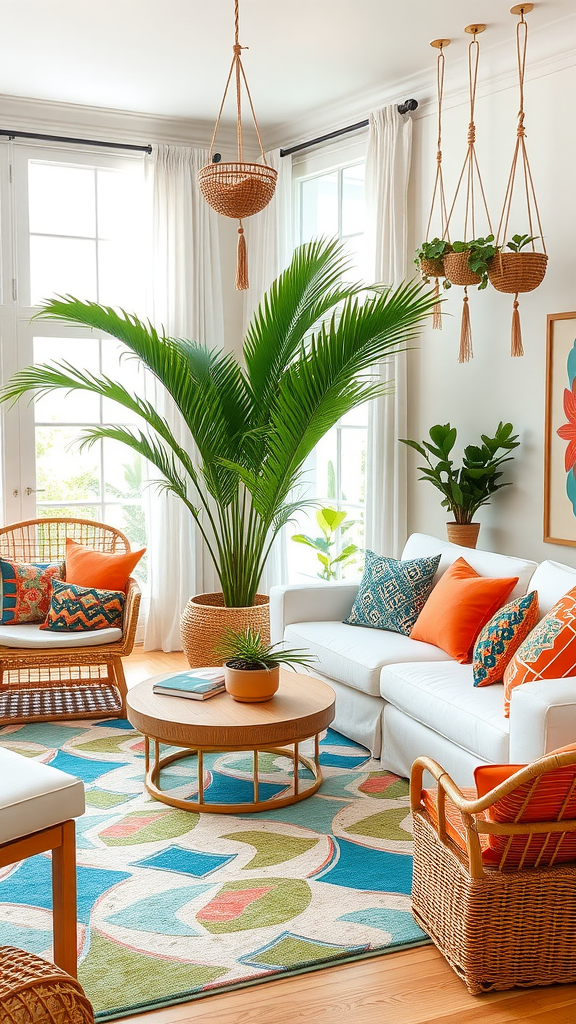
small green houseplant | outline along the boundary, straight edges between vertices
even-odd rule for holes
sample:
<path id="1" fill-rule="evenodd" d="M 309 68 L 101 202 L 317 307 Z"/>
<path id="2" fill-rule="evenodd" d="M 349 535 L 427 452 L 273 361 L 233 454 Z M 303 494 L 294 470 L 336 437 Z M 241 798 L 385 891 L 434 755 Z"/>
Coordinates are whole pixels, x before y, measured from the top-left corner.
<path id="1" fill-rule="evenodd" d="M 354 520 L 345 521 L 348 513 L 327 507 L 316 511 L 316 520 L 323 535 L 313 538 L 305 534 L 297 534 L 292 536 L 293 541 L 307 546 L 316 551 L 321 567 L 317 574 L 319 578 L 328 581 L 337 579 L 337 566 L 343 569 L 355 562 L 355 556 L 359 549 L 355 543 L 345 544 L 339 554 L 333 556 L 333 550 L 336 544 L 338 528 L 342 535 L 355 524 Z"/>
<path id="2" fill-rule="evenodd" d="M 515 234 L 506 244 L 504 248 L 510 251 L 498 251 L 489 262 L 488 270 L 490 282 L 498 291 L 514 294 L 532 291 L 540 285 L 546 273 L 547 257 L 545 253 L 535 251 L 534 246 L 528 252 L 526 247 L 540 237 L 527 234 Z"/>
<path id="3" fill-rule="evenodd" d="M 502 482 L 502 466 L 513 458 L 509 453 L 519 446 L 518 435 L 513 434 L 513 424 L 500 422 L 493 436 L 482 434 L 480 445 L 468 445 L 464 450 L 461 467 L 455 467 L 451 454 L 457 439 L 457 429 L 449 424 L 431 426 L 429 433 L 430 441 L 417 442 L 409 439 L 401 439 L 403 443 L 414 449 L 425 461 L 426 465 L 419 467 L 423 475 L 420 479 L 428 481 L 443 494 L 441 505 L 452 513 L 455 522 L 447 524 L 449 540 L 458 538 L 457 542 L 466 546 L 475 546 L 480 525 L 472 523 L 473 518 L 480 507 L 489 503 L 496 492 L 503 487 L 509 486 L 511 482 Z M 449 529 L 454 526 L 473 528 L 466 531 Z M 464 539 L 468 533 L 468 541 Z"/>
<path id="4" fill-rule="evenodd" d="M 279 688 L 279 670 L 281 665 L 309 667 L 315 660 L 314 656 L 307 654 L 304 650 L 283 648 L 281 644 L 270 644 L 264 640 L 260 632 L 247 627 L 243 630 L 228 629 L 215 647 L 216 656 L 224 661 L 225 681 L 226 688 L 234 700 L 241 702 L 262 702 L 270 699 Z"/>
<path id="5" fill-rule="evenodd" d="M 416 256 L 414 262 L 420 269 L 424 282 L 429 283 L 430 278 L 444 278 L 443 287 L 447 289 L 451 287 L 451 283 L 445 278 L 444 261 L 444 256 L 448 253 L 452 252 L 452 244 L 447 240 L 436 237 L 430 241 L 424 241 L 416 251 Z"/>
<path id="6" fill-rule="evenodd" d="M 489 264 L 498 251 L 493 233 L 484 238 L 480 237 L 469 241 L 455 241 L 452 246 L 453 252 L 445 262 L 445 269 L 447 277 L 455 284 L 462 285 L 478 284 L 478 289 L 482 290 L 487 287 L 488 281 Z M 466 280 L 462 279 L 467 276 Z"/>

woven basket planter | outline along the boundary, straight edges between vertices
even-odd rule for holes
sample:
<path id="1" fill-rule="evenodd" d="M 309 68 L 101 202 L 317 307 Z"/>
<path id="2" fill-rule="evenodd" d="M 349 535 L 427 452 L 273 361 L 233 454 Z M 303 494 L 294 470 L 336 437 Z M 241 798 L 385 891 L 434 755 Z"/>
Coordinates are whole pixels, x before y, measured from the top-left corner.
<path id="1" fill-rule="evenodd" d="M 525 293 L 536 289 L 543 281 L 546 271 L 548 258 L 546 254 L 535 252 L 512 252 L 508 253 L 499 253 L 490 261 L 488 270 L 489 280 L 496 290 L 506 293 Z"/>
<path id="2" fill-rule="evenodd" d="M 470 270 L 468 266 L 469 252 L 460 252 L 458 253 L 448 253 L 443 257 L 444 270 L 446 278 L 453 284 L 460 286 L 467 286 L 476 285 L 481 282 L 481 276 Z"/>
<path id="3" fill-rule="evenodd" d="M 476 547 L 481 524 L 477 523 L 461 524 L 453 522 L 446 523 L 447 536 L 448 542 L 462 546 L 472 548 Z"/>
<path id="4" fill-rule="evenodd" d="M 242 630 L 249 626 L 254 631 L 260 632 L 264 641 L 269 642 L 270 637 L 269 614 L 269 599 L 267 595 L 256 595 L 254 605 L 246 607 L 225 607 L 222 592 L 195 596 L 187 603 L 181 618 L 181 637 L 183 649 L 191 668 L 217 666 L 223 662 L 214 655 L 214 645 L 219 643 L 227 629 Z"/>
<path id="5" fill-rule="evenodd" d="M 254 215 L 266 207 L 274 195 L 278 173 L 274 168 L 262 164 L 242 162 L 209 163 L 199 171 L 197 177 L 200 190 L 208 204 L 221 215 L 236 219 L 240 219 Z"/>
<path id="6" fill-rule="evenodd" d="M 91 1005 L 78 982 L 55 965 L 25 951 L 8 946 L 0 946 L 0 1024 L 94 1024 L 94 1017 Z"/>
<path id="7" fill-rule="evenodd" d="M 434 278 L 445 277 L 445 272 L 443 259 L 428 259 L 422 258 L 420 261 L 420 268 L 421 272 L 424 277 Z"/>

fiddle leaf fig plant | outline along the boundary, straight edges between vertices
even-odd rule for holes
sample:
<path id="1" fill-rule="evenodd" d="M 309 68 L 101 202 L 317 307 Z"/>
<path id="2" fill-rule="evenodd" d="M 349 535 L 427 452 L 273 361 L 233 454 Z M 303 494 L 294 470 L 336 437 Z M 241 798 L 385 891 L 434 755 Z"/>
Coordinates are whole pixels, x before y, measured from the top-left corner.
<path id="1" fill-rule="evenodd" d="M 509 481 L 502 482 L 502 466 L 513 458 L 509 453 L 519 446 L 518 435 L 513 433 L 513 424 L 500 422 L 493 436 L 482 434 L 480 445 L 468 445 L 464 450 L 461 468 L 455 467 L 451 454 L 457 439 L 457 429 L 449 424 L 431 426 L 429 433 L 430 442 L 424 440 L 420 443 L 407 439 L 401 439 L 403 443 L 414 449 L 423 457 L 427 465 L 419 467 L 423 475 L 420 479 L 428 481 L 443 494 L 441 505 L 451 512 L 457 524 L 469 524 L 480 507 L 489 503 L 496 492 L 503 487 L 511 485 Z"/>
<path id="2" fill-rule="evenodd" d="M 483 290 L 487 287 L 488 281 L 488 267 L 489 261 L 498 253 L 498 248 L 494 241 L 494 235 L 490 234 L 485 238 L 481 237 L 465 242 L 455 241 L 452 246 L 454 253 L 468 253 L 468 259 L 467 261 L 469 269 L 481 277 L 481 280 L 478 286 L 478 290 Z"/>

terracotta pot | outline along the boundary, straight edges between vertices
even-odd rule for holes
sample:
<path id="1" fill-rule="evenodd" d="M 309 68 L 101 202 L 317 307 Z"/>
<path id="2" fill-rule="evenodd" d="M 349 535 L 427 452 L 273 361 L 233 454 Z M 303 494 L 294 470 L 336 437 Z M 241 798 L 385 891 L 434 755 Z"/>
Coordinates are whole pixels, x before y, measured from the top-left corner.
<path id="1" fill-rule="evenodd" d="M 279 688 L 279 665 L 271 668 L 245 669 L 232 668 L 227 662 L 224 668 L 226 690 L 236 701 L 249 703 L 264 702 L 270 700 Z"/>
<path id="2" fill-rule="evenodd" d="M 183 611 L 180 623 L 182 646 L 191 668 L 214 666 L 221 664 L 214 653 L 214 647 L 221 639 L 228 629 L 243 630 L 249 625 L 253 631 L 259 631 L 265 643 L 270 640 L 269 618 L 269 599 L 267 595 L 256 595 L 254 605 L 245 607 L 225 607 L 222 593 L 202 594 L 191 598 Z"/>
<path id="3" fill-rule="evenodd" d="M 446 527 L 448 541 L 457 545 L 471 548 L 475 548 L 477 543 L 480 527 L 479 523 L 460 524 L 453 522 L 447 522 Z"/>
<path id="4" fill-rule="evenodd" d="M 451 253 L 446 253 L 443 259 L 445 275 L 448 280 L 455 285 L 464 286 L 478 285 L 482 280 L 481 276 L 470 270 L 468 263 L 469 251 L 465 252 Z"/>
<path id="5" fill-rule="evenodd" d="M 511 252 L 509 253 L 498 253 L 489 263 L 488 273 L 490 281 L 496 290 L 507 293 L 525 293 L 536 289 L 543 281 L 547 266 L 547 255 L 539 252 Z"/>

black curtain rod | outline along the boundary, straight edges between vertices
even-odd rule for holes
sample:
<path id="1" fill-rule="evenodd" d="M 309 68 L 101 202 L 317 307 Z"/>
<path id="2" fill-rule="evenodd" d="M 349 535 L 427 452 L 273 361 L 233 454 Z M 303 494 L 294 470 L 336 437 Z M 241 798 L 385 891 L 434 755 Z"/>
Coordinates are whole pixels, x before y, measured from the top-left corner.
<path id="1" fill-rule="evenodd" d="M 97 147 L 135 151 L 151 153 L 152 149 L 150 145 L 144 146 L 95 140 L 74 138 L 14 130 L 0 129 L 0 135 L 12 139 L 18 138 L 31 139 L 54 142 L 77 144 Z"/>
<path id="2" fill-rule="evenodd" d="M 303 143 L 280 150 L 280 157 L 284 157 L 312 147 L 327 141 L 361 129 L 367 127 L 369 123 L 368 118 L 352 125 L 339 129 Z M 418 101 L 414 99 L 410 99 L 398 105 L 398 112 L 403 115 L 418 108 Z"/>

